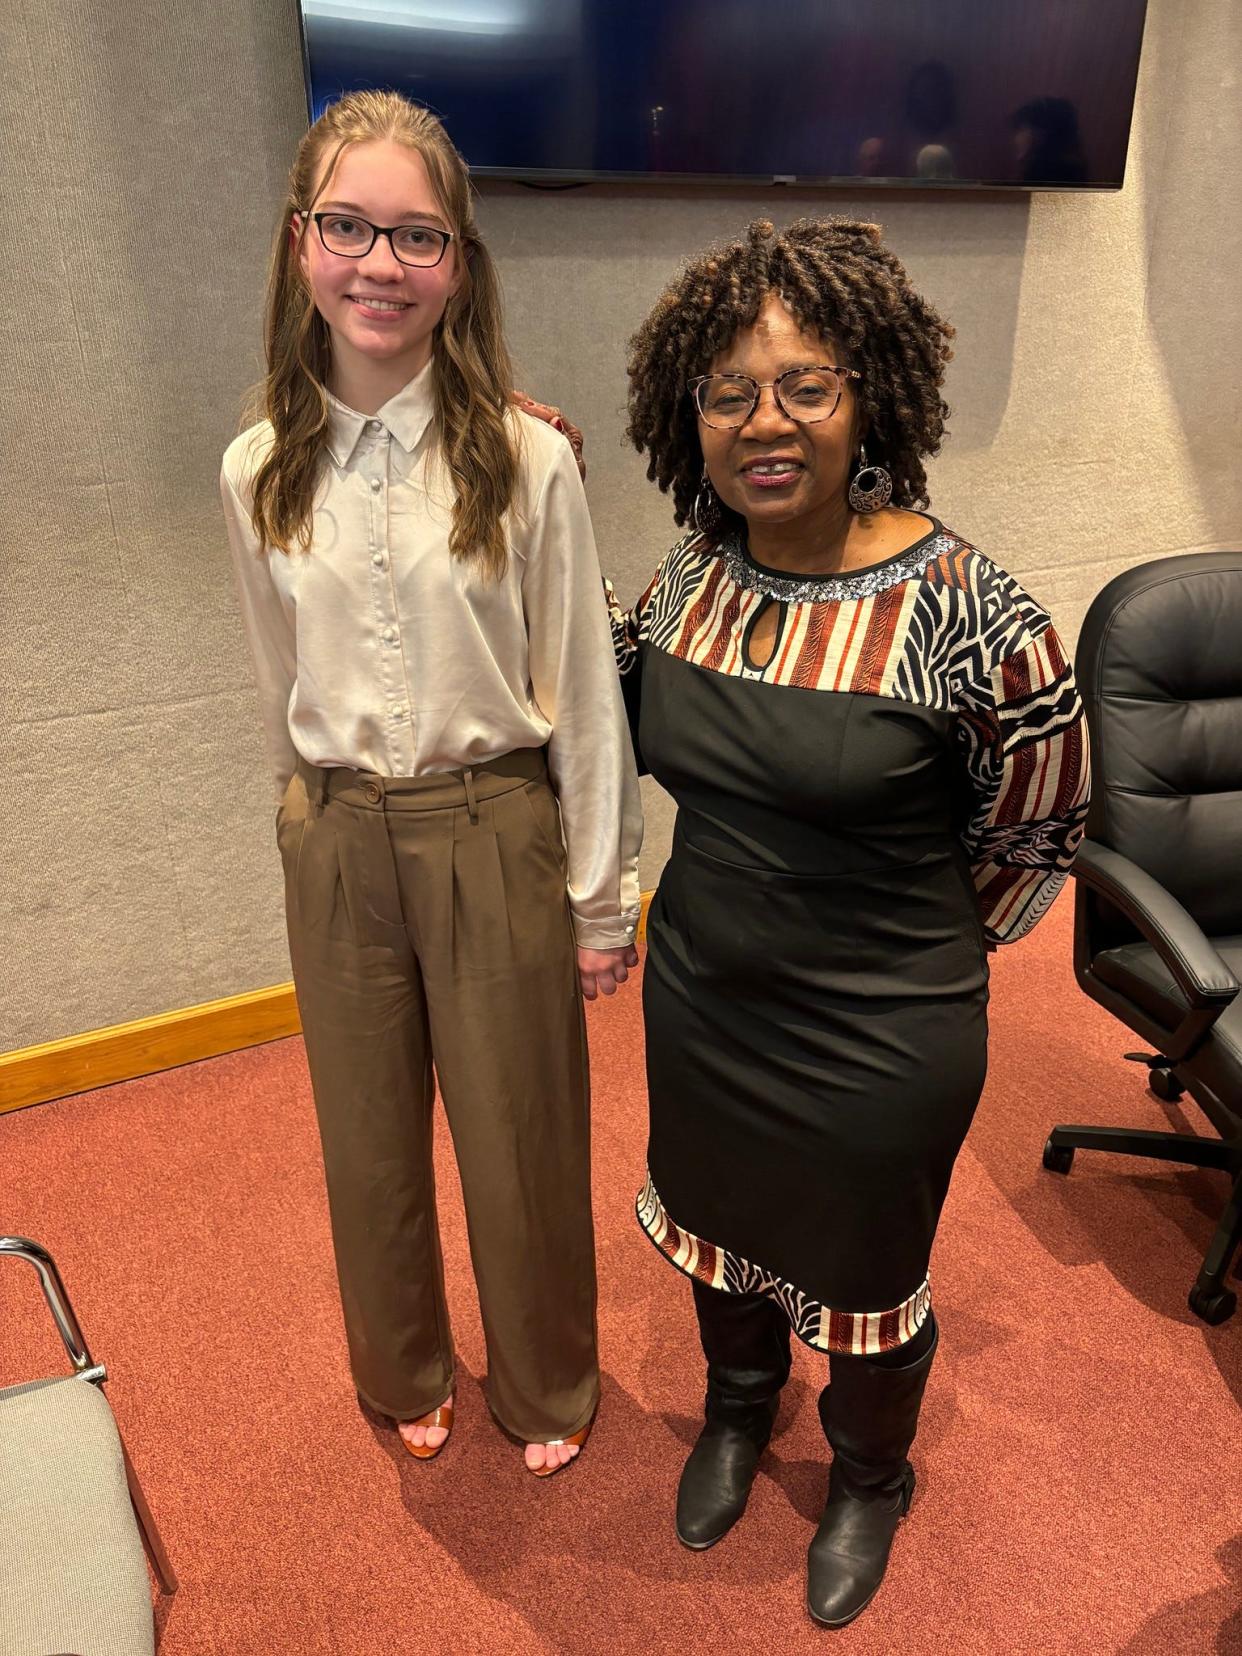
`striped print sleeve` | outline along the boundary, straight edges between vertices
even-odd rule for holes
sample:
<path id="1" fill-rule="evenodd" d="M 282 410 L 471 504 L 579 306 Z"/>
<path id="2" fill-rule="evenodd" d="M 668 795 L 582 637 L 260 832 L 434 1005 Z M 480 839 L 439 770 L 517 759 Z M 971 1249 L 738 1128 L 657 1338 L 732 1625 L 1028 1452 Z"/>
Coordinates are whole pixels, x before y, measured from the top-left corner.
<path id="1" fill-rule="evenodd" d="M 1066 879 L 1083 835 L 1089 797 L 1089 761 L 1086 723 L 1072 670 L 1056 631 L 1049 625 L 1004 656 L 959 712 L 959 733 L 975 803 L 963 835 L 987 940 L 994 944 L 1013 942 L 1028 933 L 1047 910 Z"/>
<path id="2" fill-rule="evenodd" d="M 607 576 L 603 578 L 604 593 L 610 617 L 614 648 L 618 669 L 624 677 L 632 671 L 638 660 L 640 643 L 649 637 L 651 623 L 657 604 L 667 608 L 670 598 L 677 600 L 676 583 L 671 593 L 665 575 L 694 537 L 688 536 L 661 561 L 652 578 L 632 609 L 627 611 L 620 605 L 612 581 Z"/>
<path id="3" fill-rule="evenodd" d="M 641 713 L 641 662 L 640 641 L 653 597 L 660 582 L 662 565 L 632 610 L 623 611 L 610 578 L 604 577 L 604 593 L 610 619 L 614 652 L 636 764 L 640 775 L 648 774 L 639 743 L 639 729 Z"/>
<path id="4" fill-rule="evenodd" d="M 630 611 L 623 611 L 611 580 L 606 575 L 603 580 L 605 598 L 610 620 L 614 652 L 618 671 L 624 678 L 636 665 L 640 605 Z"/>

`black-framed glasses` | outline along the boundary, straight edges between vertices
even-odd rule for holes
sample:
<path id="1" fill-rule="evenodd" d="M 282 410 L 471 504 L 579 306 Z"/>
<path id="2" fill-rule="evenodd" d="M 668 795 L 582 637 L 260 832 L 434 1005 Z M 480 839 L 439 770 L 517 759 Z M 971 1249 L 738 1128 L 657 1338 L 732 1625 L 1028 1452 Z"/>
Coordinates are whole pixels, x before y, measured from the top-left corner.
<path id="1" fill-rule="evenodd" d="M 839 404 L 847 381 L 861 379 L 860 371 L 826 365 L 788 369 L 772 382 L 757 382 L 751 376 L 739 373 L 725 373 L 700 376 L 690 382 L 689 390 L 700 416 L 708 426 L 718 429 L 737 429 L 745 425 L 757 408 L 762 390 L 771 388 L 777 407 L 790 419 L 801 424 L 819 423 L 831 418 Z"/>
<path id="2" fill-rule="evenodd" d="M 361 259 L 369 253 L 378 237 L 387 237 L 395 259 L 406 265 L 421 268 L 434 267 L 440 263 L 454 238 L 451 233 L 427 225 L 412 223 L 390 227 L 377 226 L 355 215 L 338 212 L 313 212 L 307 215 L 315 224 L 321 243 L 327 251 L 346 258 Z"/>

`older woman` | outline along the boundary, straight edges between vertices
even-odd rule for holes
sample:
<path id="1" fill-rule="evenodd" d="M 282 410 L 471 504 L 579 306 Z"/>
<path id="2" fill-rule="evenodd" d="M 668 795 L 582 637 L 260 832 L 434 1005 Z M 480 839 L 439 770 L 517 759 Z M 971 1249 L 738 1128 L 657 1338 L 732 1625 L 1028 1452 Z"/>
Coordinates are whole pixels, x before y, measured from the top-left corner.
<path id="1" fill-rule="evenodd" d="M 916 292 L 875 226 L 838 219 L 751 225 L 744 237 L 687 265 L 632 340 L 629 434 L 690 532 L 668 555 L 632 614 L 613 617 L 642 759 L 679 805 L 671 858 L 652 908 L 644 989 L 651 1118 L 648 1179 L 637 1206 L 645 1233 L 691 1281 L 707 1368 L 706 1423 L 680 1479 L 676 1533 L 689 1548 L 713 1546 L 742 1515 L 790 1367 L 790 1330 L 832 1361 L 819 1409 L 833 1457 L 826 1507 L 809 1553 L 808 1610 L 819 1623 L 843 1626 L 875 1596 L 916 1481 L 908 1457 L 938 1336 L 927 1272 L 940 1210 L 986 1076 L 988 949 L 1026 935 L 1062 885 L 1081 834 L 1088 791 L 1082 710 L 1063 649 L 1043 609 L 986 556 L 928 514 L 924 458 L 938 450 L 947 412 L 940 393 L 952 330 Z"/>

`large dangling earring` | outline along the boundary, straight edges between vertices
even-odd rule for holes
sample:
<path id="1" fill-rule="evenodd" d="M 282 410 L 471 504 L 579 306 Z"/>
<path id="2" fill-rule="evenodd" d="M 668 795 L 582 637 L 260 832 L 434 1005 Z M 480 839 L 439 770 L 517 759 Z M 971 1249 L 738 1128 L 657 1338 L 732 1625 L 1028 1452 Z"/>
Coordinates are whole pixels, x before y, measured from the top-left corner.
<path id="1" fill-rule="evenodd" d="M 892 496 L 893 484 L 891 474 L 881 466 L 868 464 L 865 445 L 860 445 L 858 468 L 848 490 L 848 501 L 854 511 L 860 513 L 871 513 L 887 505 Z"/>
<path id="2" fill-rule="evenodd" d="M 715 540 L 723 524 L 723 513 L 720 501 L 710 481 L 707 469 L 704 465 L 700 487 L 692 507 L 691 522 L 695 531 L 706 538 Z"/>

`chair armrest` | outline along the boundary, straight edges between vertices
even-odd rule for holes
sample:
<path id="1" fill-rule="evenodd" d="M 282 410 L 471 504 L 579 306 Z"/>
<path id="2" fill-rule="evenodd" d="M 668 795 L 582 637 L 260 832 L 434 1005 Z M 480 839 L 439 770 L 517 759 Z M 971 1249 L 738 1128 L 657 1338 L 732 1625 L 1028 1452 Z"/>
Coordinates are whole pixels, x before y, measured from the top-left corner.
<path id="1" fill-rule="evenodd" d="M 32 1265 L 39 1277 L 45 1299 L 75 1370 L 81 1376 L 101 1380 L 106 1377 L 103 1368 L 94 1363 L 55 1262 L 49 1252 L 31 1239 L 19 1236 L 0 1236 L 0 1258 L 7 1257 L 23 1259 Z"/>
<path id="2" fill-rule="evenodd" d="M 1118 909 L 1156 951 L 1193 1011 L 1222 1010 L 1239 992 L 1238 980 L 1188 911 L 1150 875 L 1125 856 L 1095 841 L 1083 840 L 1072 869 L 1075 877 Z"/>

